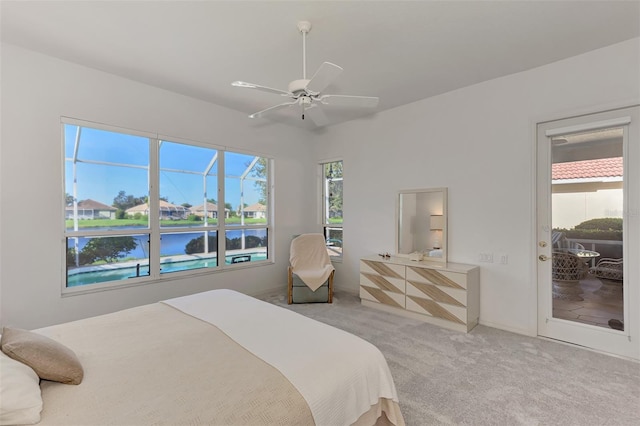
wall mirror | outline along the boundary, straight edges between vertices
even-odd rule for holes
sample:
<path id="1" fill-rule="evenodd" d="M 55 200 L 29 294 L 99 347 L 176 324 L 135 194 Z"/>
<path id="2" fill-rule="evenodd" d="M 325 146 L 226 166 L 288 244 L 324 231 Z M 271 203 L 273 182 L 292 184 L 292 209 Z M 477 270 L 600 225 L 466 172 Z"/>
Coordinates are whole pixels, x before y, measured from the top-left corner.
<path id="1" fill-rule="evenodd" d="M 397 256 L 408 257 L 414 260 L 423 259 L 429 261 L 447 262 L 447 188 L 434 188 L 430 189 L 400 190 L 397 201 Z"/>

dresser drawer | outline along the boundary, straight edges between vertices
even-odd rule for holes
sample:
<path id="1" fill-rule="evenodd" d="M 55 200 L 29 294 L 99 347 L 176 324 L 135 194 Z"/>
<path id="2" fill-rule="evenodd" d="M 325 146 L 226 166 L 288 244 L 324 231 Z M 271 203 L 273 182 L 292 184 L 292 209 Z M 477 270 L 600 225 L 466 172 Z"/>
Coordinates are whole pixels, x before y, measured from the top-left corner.
<path id="1" fill-rule="evenodd" d="M 406 292 L 407 296 L 413 296 L 432 300 L 438 303 L 454 306 L 463 307 L 467 307 L 467 291 L 463 289 L 454 288 L 446 286 L 438 286 L 431 283 L 407 279 L 406 284 Z"/>
<path id="2" fill-rule="evenodd" d="M 361 261 L 360 268 L 360 285 L 378 288 L 385 291 L 395 293 L 405 293 L 405 270 L 404 266 L 385 264 L 381 262 L 367 261 Z"/>
<path id="3" fill-rule="evenodd" d="M 441 271 L 434 269 L 409 266 L 406 269 L 406 279 L 413 281 L 433 284 L 442 287 L 446 287 L 465 290 L 467 289 L 467 274 L 447 271 Z"/>
<path id="4" fill-rule="evenodd" d="M 406 310 L 438 318 L 458 324 L 463 325 L 467 324 L 467 308 L 452 305 L 442 304 L 430 299 L 406 295 Z"/>
<path id="5" fill-rule="evenodd" d="M 405 309 L 405 297 L 404 293 L 399 293 L 386 291 L 379 288 L 365 285 L 361 285 L 359 294 L 361 299 L 379 303 L 398 308 Z"/>

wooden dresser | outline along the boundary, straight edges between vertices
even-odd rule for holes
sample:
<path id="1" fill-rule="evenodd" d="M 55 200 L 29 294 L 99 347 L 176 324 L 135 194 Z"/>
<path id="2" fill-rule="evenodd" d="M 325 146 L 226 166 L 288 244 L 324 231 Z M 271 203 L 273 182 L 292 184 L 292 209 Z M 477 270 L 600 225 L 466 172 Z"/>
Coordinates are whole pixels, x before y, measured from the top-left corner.
<path id="1" fill-rule="evenodd" d="M 418 319 L 454 330 L 468 332 L 478 324 L 479 312 L 479 266 L 469 265 L 449 262 L 443 263 L 424 261 L 412 261 L 407 258 L 399 257 L 383 258 L 379 256 L 371 256 L 360 259 L 360 297 L 363 305 Z"/>

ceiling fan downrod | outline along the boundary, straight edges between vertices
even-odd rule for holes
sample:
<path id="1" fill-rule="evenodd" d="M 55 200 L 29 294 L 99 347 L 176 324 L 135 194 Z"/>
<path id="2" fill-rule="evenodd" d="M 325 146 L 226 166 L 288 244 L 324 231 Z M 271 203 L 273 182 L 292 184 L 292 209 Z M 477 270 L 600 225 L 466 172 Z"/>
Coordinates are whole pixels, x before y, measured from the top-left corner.
<path id="1" fill-rule="evenodd" d="M 299 21 L 297 25 L 298 29 L 302 33 L 303 37 L 302 36 L 303 44 L 303 79 L 306 79 L 306 37 L 307 33 L 311 30 L 311 23 L 308 21 Z"/>

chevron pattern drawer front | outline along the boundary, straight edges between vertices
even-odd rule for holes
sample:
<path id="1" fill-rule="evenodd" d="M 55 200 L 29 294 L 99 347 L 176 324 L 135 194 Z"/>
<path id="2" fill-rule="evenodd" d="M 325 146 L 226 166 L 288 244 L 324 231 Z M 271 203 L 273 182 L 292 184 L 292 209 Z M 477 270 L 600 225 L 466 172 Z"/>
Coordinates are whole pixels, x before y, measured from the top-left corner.
<path id="1" fill-rule="evenodd" d="M 445 272 L 425 268 L 407 267 L 406 308 L 412 311 L 440 318 L 460 324 L 466 325 L 467 321 L 466 308 L 467 299 L 466 282 L 466 274 Z"/>
<path id="2" fill-rule="evenodd" d="M 374 257 L 360 259 L 360 296 L 363 304 L 418 319 L 451 329 L 467 332 L 477 325 L 479 318 L 479 270 L 477 266 L 451 263 L 441 264 L 430 262 L 417 262 L 404 258 L 391 257 L 390 259 L 379 260 Z"/>
<path id="3" fill-rule="evenodd" d="M 377 261 L 361 260 L 360 267 L 360 297 L 363 299 L 399 308 L 405 308 L 405 267 L 401 265 L 387 264 Z"/>

